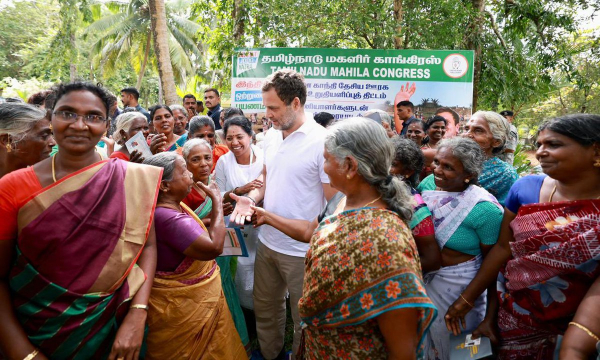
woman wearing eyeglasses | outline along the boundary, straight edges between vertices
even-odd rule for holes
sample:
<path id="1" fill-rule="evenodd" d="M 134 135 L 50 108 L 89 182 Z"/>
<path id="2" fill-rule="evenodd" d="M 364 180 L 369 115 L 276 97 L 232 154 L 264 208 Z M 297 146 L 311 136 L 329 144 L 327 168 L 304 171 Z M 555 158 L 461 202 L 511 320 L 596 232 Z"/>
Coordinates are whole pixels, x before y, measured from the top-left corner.
<path id="1" fill-rule="evenodd" d="M 55 139 L 61 149 L 57 154 L 30 167 L 12 172 L 0 180 L 0 310 L 0 351 L 6 358 L 38 360 L 52 358 L 108 358 L 114 360 L 137 359 L 142 345 L 149 296 L 156 265 L 155 235 L 152 220 L 162 169 L 113 159 L 105 160 L 94 149 L 107 127 L 107 116 L 111 103 L 108 93 L 100 87 L 83 82 L 57 86 L 55 90 L 56 101 L 51 118 Z"/>

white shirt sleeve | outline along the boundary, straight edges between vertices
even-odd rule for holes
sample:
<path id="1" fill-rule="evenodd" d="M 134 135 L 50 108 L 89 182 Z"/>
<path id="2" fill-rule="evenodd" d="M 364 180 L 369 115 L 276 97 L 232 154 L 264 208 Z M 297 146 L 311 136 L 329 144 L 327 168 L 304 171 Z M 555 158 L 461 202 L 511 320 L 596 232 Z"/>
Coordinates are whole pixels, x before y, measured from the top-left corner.
<path id="1" fill-rule="evenodd" d="M 325 184 L 329 184 L 330 180 L 328 176 L 324 171 L 324 158 L 322 150 L 318 155 L 317 159 L 319 175 L 322 183 Z"/>

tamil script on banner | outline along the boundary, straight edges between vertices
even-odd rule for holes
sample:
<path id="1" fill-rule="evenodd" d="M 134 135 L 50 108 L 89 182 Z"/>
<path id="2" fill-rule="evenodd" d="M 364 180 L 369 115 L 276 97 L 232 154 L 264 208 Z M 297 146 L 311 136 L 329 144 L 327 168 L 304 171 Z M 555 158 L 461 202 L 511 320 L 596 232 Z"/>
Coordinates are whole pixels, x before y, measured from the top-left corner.
<path id="1" fill-rule="evenodd" d="M 338 118 L 359 116 L 370 110 L 378 109 L 391 113 L 396 99 L 409 100 L 416 106 L 416 115 L 423 117 L 431 116 L 438 107 L 449 107 L 455 110 L 463 117 L 471 114 L 473 91 L 473 51 L 455 50 L 381 50 L 347 49 L 283 48 L 237 49 L 233 58 L 232 87 L 232 106 L 240 108 L 246 113 L 260 119 L 265 113 L 261 90 L 265 77 L 280 69 L 293 69 L 305 75 L 308 94 L 305 110 L 312 113 L 327 112 Z"/>

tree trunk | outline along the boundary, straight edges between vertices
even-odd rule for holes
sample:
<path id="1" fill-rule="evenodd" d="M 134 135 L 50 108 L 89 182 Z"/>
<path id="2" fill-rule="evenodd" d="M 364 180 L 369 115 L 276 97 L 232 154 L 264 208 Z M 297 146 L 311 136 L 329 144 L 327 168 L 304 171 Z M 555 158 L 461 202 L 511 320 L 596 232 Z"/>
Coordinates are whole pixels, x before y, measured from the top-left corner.
<path id="1" fill-rule="evenodd" d="M 151 26 L 154 42 L 154 47 L 157 59 L 159 72 L 160 81 L 164 95 L 164 103 L 169 104 L 177 104 L 182 101 L 177 94 L 176 89 L 168 42 L 168 32 L 166 18 L 166 12 L 164 0 L 150 0 L 149 2 L 151 17 Z"/>
<path id="2" fill-rule="evenodd" d="M 150 49 L 151 45 L 151 41 L 152 35 L 150 30 L 147 35 L 147 40 L 146 44 L 144 57 L 143 62 L 141 66 L 140 72 L 137 80 L 136 87 L 139 91 L 141 88 L 141 86 L 146 67 Z"/>
<path id="3" fill-rule="evenodd" d="M 467 49 L 474 50 L 475 54 L 474 65 L 473 94 L 473 100 L 472 107 L 473 111 L 477 111 L 479 85 L 481 77 L 482 65 L 482 51 L 481 40 L 479 34 L 483 33 L 484 18 L 483 18 L 486 0 L 471 0 L 473 11 L 472 18 L 467 29 Z"/>
<path id="4" fill-rule="evenodd" d="M 395 21 L 397 25 L 396 29 L 396 33 L 394 37 L 394 43 L 395 49 L 402 49 L 403 47 L 402 29 L 403 13 L 403 0 L 394 0 L 394 8 L 393 12 Z"/>
<path id="5" fill-rule="evenodd" d="M 243 5 L 243 0 L 234 0 L 232 15 L 232 17 L 234 24 L 233 33 L 234 43 L 238 45 L 241 39 L 242 41 L 245 33 L 245 23 L 244 19 L 242 15 Z"/>
<path id="6" fill-rule="evenodd" d="M 163 100 L 163 90 L 161 82 L 159 80 L 158 87 L 158 96 L 159 102 L 162 98 Z"/>

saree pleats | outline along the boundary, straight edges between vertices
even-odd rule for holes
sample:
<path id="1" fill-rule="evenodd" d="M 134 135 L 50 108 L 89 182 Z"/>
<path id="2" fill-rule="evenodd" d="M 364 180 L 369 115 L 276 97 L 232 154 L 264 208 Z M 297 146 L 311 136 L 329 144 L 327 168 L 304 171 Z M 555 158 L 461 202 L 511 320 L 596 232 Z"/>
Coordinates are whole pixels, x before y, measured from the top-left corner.
<path id="1" fill-rule="evenodd" d="M 147 359 L 245 359 L 247 355 L 236 330 L 221 287 L 220 269 L 214 261 L 200 261 L 187 259 L 175 272 L 168 274 L 160 273 L 156 275 L 149 304 L 150 308 L 148 317 L 149 335 L 147 339 L 148 351 Z"/>
<path id="2" fill-rule="evenodd" d="M 234 281 L 236 277 L 236 271 L 238 262 L 238 258 L 233 256 L 226 256 L 224 257 L 218 257 L 215 259 L 220 269 L 222 287 L 228 306 L 233 318 L 234 323 L 242 342 L 250 355 L 250 341 L 244 316 Z M 212 212 L 212 201 L 209 196 L 205 198 L 194 186 L 191 191 L 183 202 L 191 210 L 196 209 L 192 212 L 197 216 L 199 220 L 203 219 Z M 209 182 L 212 180 L 209 177 Z"/>

